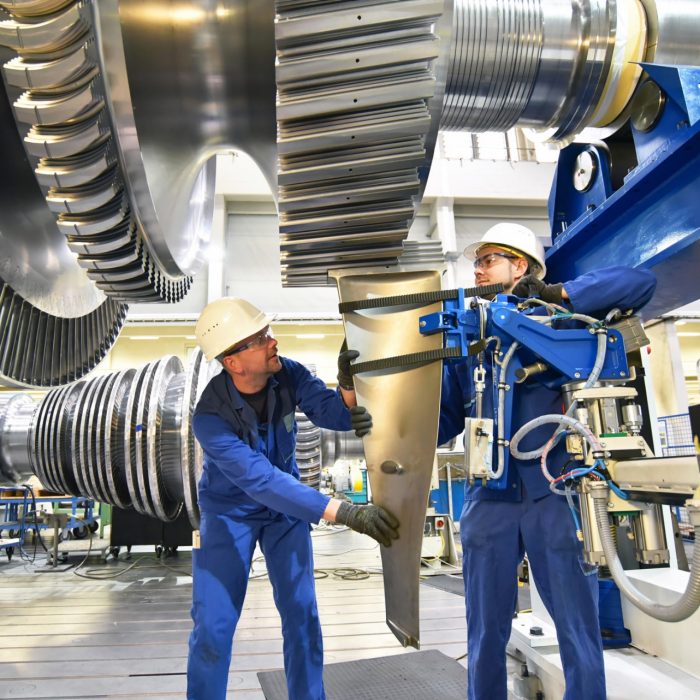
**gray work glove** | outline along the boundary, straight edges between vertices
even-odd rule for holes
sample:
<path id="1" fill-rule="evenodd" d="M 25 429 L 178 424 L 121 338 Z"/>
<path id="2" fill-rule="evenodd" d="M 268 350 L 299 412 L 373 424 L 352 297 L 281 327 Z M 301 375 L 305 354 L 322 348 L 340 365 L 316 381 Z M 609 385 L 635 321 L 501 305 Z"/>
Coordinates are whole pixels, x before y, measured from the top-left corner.
<path id="1" fill-rule="evenodd" d="M 551 303 L 559 305 L 563 304 L 562 292 L 563 288 L 563 284 L 559 283 L 555 284 L 548 284 L 538 278 L 534 275 L 529 274 L 522 277 L 514 287 L 511 294 L 523 298 L 537 297 L 547 303 Z"/>
<path id="2" fill-rule="evenodd" d="M 359 406 L 350 408 L 352 429 L 354 430 L 357 437 L 362 437 L 370 432 L 373 424 L 371 415 L 370 414 L 365 407 Z"/>
<path id="3" fill-rule="evenodd" d="M 344 525 L 357 532 L 368 535 L 386 547 L 391 546 L 392 540 L 398 538 L 399 521 L 387 511 L 377 505 L 356 505 L 343 501 L 338 509 L 335 522 Z"/>
<path id="4" fill-rule="evenodd" d="M 345 340 L 342 345 L 337 362 L 338 370 L 337 379 L 340 387 L 347 390 L 354 391 L 354 386 L 351 371 L 350 373 L 351 361 L 357 358 L 360 353 L 356 350 L 347 350 L 347 341 Z"/>

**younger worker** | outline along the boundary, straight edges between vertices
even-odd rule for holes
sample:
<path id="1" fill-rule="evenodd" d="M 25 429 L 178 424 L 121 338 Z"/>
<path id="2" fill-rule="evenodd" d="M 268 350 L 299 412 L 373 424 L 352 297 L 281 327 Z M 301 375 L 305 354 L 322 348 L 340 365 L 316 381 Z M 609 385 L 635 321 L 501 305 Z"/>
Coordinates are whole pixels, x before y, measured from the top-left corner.
<path id="1" fill-rule="evenodd" d="M 506 647 L 517 602 L 517 568 L 526 552 L 533 578 L 556 628 L 566 685 L 565 700 L 605 700 L 606 692 L 601 636 L 598 619 L 598 577 L 584 574 L 581 563 L 583 552 L 565 499 L 552 493 L 537 460 L 525 461 L 510 457 L 509 482 L 504 490 L 489 489 L 479 484 L 467 485 L 461 523 L 468 634 L 468 699 L 473 700 L 506 700 Z M 651 299 L 657 281 L 649 271 L 619 267 L 599 269 L 562 284 L 549 285 L 542 281 L 546 271 L 543 248 L 531 230 L 517 224 L 503 223 L 491 228 L 478 243 L 465 249 L 465 255 L 474 261 L 477 285 L 503 284 L 506 292 L 522 297 L 534 296 L 601 319 L 613 308 L 638 309 Z M 471 414 L 474 361 L 467 359 L 457 364 L 444 363 L 439 439 L 439 444 L 445 443 L 464 429 L 464 417 Z M 561 391 L 547 388 L 534 377 L 518 385 L 513 399 L 512 425 L 507 440 L 523 425 L 539 415 L 563 412 Z M 552 426 L 541 426 L 523 439 L 520 450 L 531 451 L 544 444 L 552 435 Z M 551 450 L 549 458 L 553 471 L 564 466 L 568 460 L 562 444 Z M 482 417 L 494 418 L 493 394 L 484 392 Z M 491 385 L 492 364 L 488 356 L 485 363 L 487 387 Z"/>
<path id="2" fill-rule="evenodd" d="M 188 697 L 192 700 L 217 700 L 225 698 L 234 632 L 242 610 L 254 550 L 258 542 L 265 557 L 276 604 L 282 620 L 284 661 L 289 700 L 324 700 L 322 639 L 315 594 L 313 558 L 309 524 L 324 518 L 368 535 L 387 547 L 398 536 L 396 519 L 377 505 L 359 506 L 333 499 L 300 482 L 295 457 L 296 432 L 295 411 L 297 406 L 318 426 L 342 431 L 354 429 L 360 437 L 371 429 L 371 418 L 365 409 L 357 406 L 349 365 L 358 352 L 343 351 L 338 360 L 339 391 L 330 390 L 299 363 L 278 355 L 277 342 L 270 333 L 270 318 L 244 299 L 224 298 L 207 305 L 196 324 L 196 339 L 208 360 L 219 359 L 224 370 L 207 385 L 195 409 L 192 428 L 205 453 L 203 473 L 199 485 L 200 547 L 193 552 L 193 629 L 190 639 L 188 667 Z"/>

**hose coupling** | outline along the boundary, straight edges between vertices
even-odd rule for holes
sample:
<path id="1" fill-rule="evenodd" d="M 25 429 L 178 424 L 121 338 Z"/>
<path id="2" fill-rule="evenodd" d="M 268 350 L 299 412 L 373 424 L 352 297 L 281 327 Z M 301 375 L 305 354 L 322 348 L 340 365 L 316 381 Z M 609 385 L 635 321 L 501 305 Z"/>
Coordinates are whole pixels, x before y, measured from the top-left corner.
<path id="1" fill-rule="evenodd" d="M 606 482 L 598 481 L 589 481 L 587 485 L 590 490 L 591 495 L 594 500 L 603 500 L 608 501 L 609 487 Z"/>

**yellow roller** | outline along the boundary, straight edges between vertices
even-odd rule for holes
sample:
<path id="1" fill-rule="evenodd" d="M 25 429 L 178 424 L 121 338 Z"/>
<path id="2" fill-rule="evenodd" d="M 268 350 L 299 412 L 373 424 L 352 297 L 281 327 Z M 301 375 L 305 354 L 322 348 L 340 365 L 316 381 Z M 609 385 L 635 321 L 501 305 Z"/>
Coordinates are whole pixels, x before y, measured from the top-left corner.
<path id="1" fill-rule="evenodd" d="M 645 57 L 647 38 L 647 22 L 645 10 L 639 0 L 618 0 L 617 28 L 611 65 L 602 96 L 591 118 L 590 127 L 604 127 L 615 121 L 625 109 L 637 86 L 642 70 L 639 64 Z"/>

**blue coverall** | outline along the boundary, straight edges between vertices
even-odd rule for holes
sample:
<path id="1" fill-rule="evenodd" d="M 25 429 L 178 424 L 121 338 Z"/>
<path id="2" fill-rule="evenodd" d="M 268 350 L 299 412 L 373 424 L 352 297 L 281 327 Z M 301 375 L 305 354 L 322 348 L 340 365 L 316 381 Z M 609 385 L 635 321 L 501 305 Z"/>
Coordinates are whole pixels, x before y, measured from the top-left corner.
<path id="1" fill-rule="evenodd" d="M 510 457 L 507 489 L 500 491 L 466 483 L 464 507 L 460 518 L 468 634 L 468 699 L 473 700 L 505 700 L 507 696 L 506 647 L 517 602 L 517 568 L 526 551 L 534 580 L 556 628 L 566 683 L 565 700 L 604 700 L 606 696 L 601 637 L 598 619 L 598 577 L 584 575 L 581 564 L 582 546 L 576 537 L 575 527 L 565 499 L 552 493 L 537 460 L 525 461 Z M 657 282 L 651 272 L 614 266 L 583 275 L 564 284 L 572 310 L 602 319 L 611 308 L 638 309 L 652 297 Z M 473 359 L 444 364 L 438 445 L 446 442 L 463 431 L 465 416 L 473 415 Z M 509 438 L 525 423 L 540 415 L 563 412 L 561 391 L 546 388 L 534 378 L 516 387 L 513 402 L 513 418 Z M 536 429 L 521 442 L 520 450 L 528 452 L 544 444 L 553 434 L 552 424 Z M 487 359 L 482 416 L 494 417 L 491 364 Z M 567 460 L 564 444 L 558 444 L 548 455 L 549 472 L 557 473 Z"/>
<path id="2" fill-rule="evenodd" d="M 351 429 L 350 414 L 338 393 L 329 389 L 301 364 L 281 357 L 282 369 L 267 381 L 267 422 L 259 423 L 253 408 L 241 396 L 225 370 L 211 380 L 201 396 L 194 413 L 193 430 L 205 453 L 203 473 L 199 485 L 199 501 L 201 513 L 200 548 L 193 550 L 193 630 L 190 637 L 188 668 L 188 699 L 216 700 L 225 698 L 234 632 L 241 614 L 253 553 L 258 541 L 264 554 L 276 604 L 282 621 L 285 670 L 290 700 L 324 700 L 322 638 L 316 603 L 312 551 L 309 522 L 319 522 L 330 498 L 301 483 L 295 459 L 296 432 L 295 411 L 297 404 L 315 425 L 337 430 Z"/>

